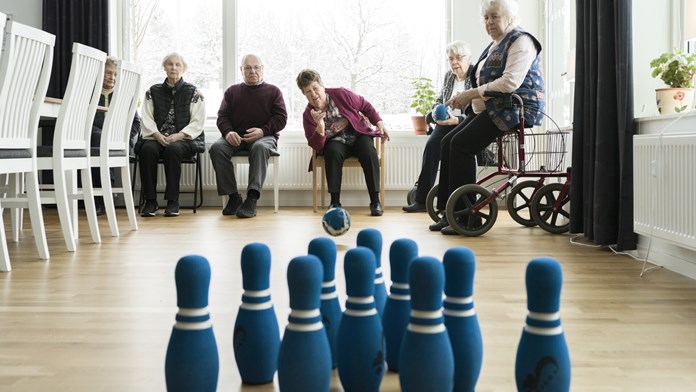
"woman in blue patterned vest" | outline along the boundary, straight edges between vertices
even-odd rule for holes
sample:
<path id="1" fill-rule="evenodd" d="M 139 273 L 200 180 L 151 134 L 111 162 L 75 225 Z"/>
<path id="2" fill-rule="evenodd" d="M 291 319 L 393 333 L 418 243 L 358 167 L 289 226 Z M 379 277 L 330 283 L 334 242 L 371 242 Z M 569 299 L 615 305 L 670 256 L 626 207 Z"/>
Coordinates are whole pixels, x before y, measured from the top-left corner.
<path id="1" fill-rule="evenodd" d="M 519 123 L 519 107 L 515 104 L 510 108 L 505 108 L 503 98 L 492 98 L 484 97 L 484 92 L 489 91 L 518 94 L 523 99 L 525 124 L 529 126 L 540 124 L 544 107 L 544 83 L 540 67 L 541 61 L 541 46 L 537 39 L 518 26 L 518 3 L 514 0 L 482 0 L 481 4 L 482 16 L 486 31 L 493 41 L 483 52 L 470 75 L 473 88 L 462 92 L 449 100 L 445 105 L 462 109 L 471 106 L 473 113 L 442 140 L 441 162 L 439 182 L 438 209 L 444 210 L 449 196 L 460 186 L 476 183 L 476 154 L 494 141 L 500 133 L 515 128 Z M 440 231 L 444 234 L 458 234 L 444 219 L 430 226 L 430 231 Z"/>

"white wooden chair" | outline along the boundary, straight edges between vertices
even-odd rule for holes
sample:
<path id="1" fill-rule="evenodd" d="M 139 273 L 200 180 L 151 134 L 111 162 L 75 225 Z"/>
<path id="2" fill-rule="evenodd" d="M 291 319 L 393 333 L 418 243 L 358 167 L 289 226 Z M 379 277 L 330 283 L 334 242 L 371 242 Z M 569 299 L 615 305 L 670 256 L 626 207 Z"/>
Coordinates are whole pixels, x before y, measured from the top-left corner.
<path id="1" fill-rule="evenodd" d="M 78 235 L 77 224 L 77 199 L 84 199 L 85 210 L 93 242 L 100 243 L 101 241 L 96 214 L 90 167 L 90 144 L 92 125 L 102 87 L 106 53 L 78 43 L 73 43 L 71 66 L 67 86 L 56 122 L 53 146 L 38 146 L 38 170 L 52 170 L 54 183 L 50 191 L 42 187 L 41 196 L 42 203 L 56 204 L 58 211 L 62 231 L 68 251 L 75 251 Z M 81 171 L 82 191 L 78 191 L 76 181 L 78 171 Z"/>
<path id="2" fill-rule="evenodd" d="M 326 186 L 325 163 L 323 155 L 317 154 L 316 150 L 312 150 L 311 166 L 312 176 L 313 211 L 317 213 L 317 202 L 318 196 L 317 181 L 318 169 L 321 168 L 321 208 L 323 209 L 325 205 Z M 373 140 L 378 156 L 380 171 L 380 194 L 381 204 L 385 207 L 385 191 L 384 187 L 385 169 L 385 144 L 381 137 L 374 137 Z M 344 161 L 343 168 L 352 167 L 362 168 L 360 163 L 356 157 L 349 157 Z"/>
<path id="3" fill-rule="evenodd" d="M 94 195 L 103 196 L 107 216 L 112 236 L 117 237 L 119 234 L 113 196 L 114 192 L 123 194 L 131 229 L 138 230 L 135 208 L 131 186 L 129 158 L 129 142 L 131 126 L 138 102 L 140 90 L 141 76 L 141 68 L 131 63 L 119 61 L 117 67 L 117 81 L 104 122 L 99 149 L 93 147 L 90 162 L 92 167 L 99 167 L 102 180 L 102 188 L 94 188 Z M 110 168 L 116 169 L 116 175 L 120 176 L 121 188 L 113 188 L 110 179 Z"/>
<path id="4" fill-rule="evenodd" d="M 48 259 L 49 255 L 39 194 L 37 164 L 37 142 L 39 115 L 39 110 L 46 96 L 52 65 L 55 36 L 37 29 L 10 20 L 5 29 L 5 46 L 0 59 L 0 173 L 10 176 L 10 188 L 0 200 L 0 241 L 2 245 L 2 251 L 0 255 L 0 271 L 10 271 L 11 267 L 1 213 L 3 208 L 29 208 L 32 231 L 40 259 Z M 26 194 L 22 194 L 23 184 L 26 188 Z M 2 15 L 0 19 L 4 22 L 6 16 Z"/>

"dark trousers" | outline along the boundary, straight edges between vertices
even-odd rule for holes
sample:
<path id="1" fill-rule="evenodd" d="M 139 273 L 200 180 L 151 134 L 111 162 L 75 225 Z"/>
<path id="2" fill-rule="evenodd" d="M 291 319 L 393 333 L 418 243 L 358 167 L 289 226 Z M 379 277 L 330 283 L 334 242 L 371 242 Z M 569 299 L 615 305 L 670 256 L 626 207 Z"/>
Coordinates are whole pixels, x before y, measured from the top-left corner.
<path id="1" fill-rule="evenodd" d="M 90 142 L 90 147 L 99 149 L 101 140 L 102 129 L 92 125 L 92 130 Z M 91 169 L 92 175 L 92 179 L 93 187 L 97 188 L 101 188 L 102 183 L 101 180 L 100 171 L 99 167 L 95 167 Z M 114 184 L 114 177 L 113 168 L 110 168 L 110 181 Z"/>
<path id="2" fill-rule="evenodd" d="M 446 126 L 436 125 L 433 131 L 429 136 L 426 142 L 423 154 L 422 165 L 421 171 L 418 180 L 417 190 L 415 196 L 415 202 L 425 204 L 429 192 L 434 185 L 436 178 L 441 156 L 441 141 L 448 133 L 456 128 L 456 125 Z"/>
<path id="3" fill-rule="evenodd" d="M 476 171 L 477 167 L 476 154 L 493 142 L 501 132 L 490 118 L 486 111 L 476 115 L 470 115 L 460 124 L 443 138 L 441 144 L 441 158 L 437 206 L 438 209 L 445 209 L 449 196 L 458 188 L 463 185 L 476 183 Z"/>
<path id="4" fill-rule="evenodd" d="M 195 153 L 193 146 L 188 140 L 183 140 L 175 142 L 165 147 L 155 140 L 143 140 L 142 146 L 138 154 L 139 160 L 142 191 L 145 200 L 149 200 L 156 199 L 156 191 L 158 162 L 160 158 L 163 160 L 166 182 L 165 192 L 164 196 L 166 200 L 171 200 L 178 201 L 180 185 L 181 169 L 181 164 L 184 159 L 192 157 Z"/>
<path id="5" fill-rule="evenodd" d="M 355 156 L 359 161 L 362 167 L 368 191 L 371 195 L 380 192 L 380 172 L 378 155 L 373 143 L 372 136 L 359 134 L 352 147 L 338 141 L 329 140 L 325 143 L 323 152 L 325 161 L 327 185 L 329 193 L 340 193 L 341 189 L 343 163 L 345 159 L 351 156 Z"/>

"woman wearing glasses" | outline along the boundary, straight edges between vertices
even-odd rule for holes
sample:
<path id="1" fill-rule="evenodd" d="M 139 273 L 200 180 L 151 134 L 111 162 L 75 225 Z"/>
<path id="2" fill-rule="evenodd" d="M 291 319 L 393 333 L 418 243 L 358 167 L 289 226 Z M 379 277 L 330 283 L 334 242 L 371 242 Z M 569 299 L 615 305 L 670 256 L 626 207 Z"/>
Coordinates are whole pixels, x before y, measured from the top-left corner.
<path id="1" fill-rule="evenodd" d="M 423 154 L 422 167 L 418 180 L 418 184 L 413 203 L 402 208 L 406 212 L 426 212 L 426 200 L 428 193 L 433 186 L 436 178 L 441 154 L 441 141 L 446 135 L 464 120 L 465 112 L 459 109 L 449 110 L 447 119 L 435 121 L 433 113 L 429 113 L 426 119 L 428 123 L 437 123 L 426 143 Z M 439 104 L 444 103 L 452 97 L 463 91 L 471 88 L 471 83 L 469 79 L 469 72 L 472 68 L 471 61 L 471 52 L 468 44 L 461 41 L 454 41 L 446 46 L 446 52 L 450 69 L 445 75 L 442 89 L 437 99 L 433 104 L 433 109 Z"/>

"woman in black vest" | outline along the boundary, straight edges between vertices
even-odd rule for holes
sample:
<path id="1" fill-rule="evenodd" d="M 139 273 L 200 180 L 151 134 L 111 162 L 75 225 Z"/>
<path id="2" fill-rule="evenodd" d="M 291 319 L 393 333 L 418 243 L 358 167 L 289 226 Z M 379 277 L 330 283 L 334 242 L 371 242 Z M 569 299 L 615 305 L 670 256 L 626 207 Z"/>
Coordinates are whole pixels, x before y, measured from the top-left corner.
<path id="1" fill-rule="evenodd" d="M 179 216 L 179 187 L 182 160 L 190 157 L 204 149 L 203 130 L 205 118 L 205 107 L 203 97 L 195 86 L 183 80 L 182 75 L 187 69 L 186 62 L 180 54 L 172 53 L 164 57 L 162 65 L 167 77 L 163 83 L 153 85 L 146 93 L 142 111 L 142 142 L 138 154 L 140 165 L 141 184 L 145 202 L 140 215 L 146 217 L 156 216 L 158 208 L 156 197 L 157 171 L 158 160 L 162 159 L 165 170 L 166 181 L 165 198 L 168 202 L 165 211 L 165 216 Z"/>

